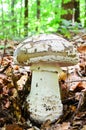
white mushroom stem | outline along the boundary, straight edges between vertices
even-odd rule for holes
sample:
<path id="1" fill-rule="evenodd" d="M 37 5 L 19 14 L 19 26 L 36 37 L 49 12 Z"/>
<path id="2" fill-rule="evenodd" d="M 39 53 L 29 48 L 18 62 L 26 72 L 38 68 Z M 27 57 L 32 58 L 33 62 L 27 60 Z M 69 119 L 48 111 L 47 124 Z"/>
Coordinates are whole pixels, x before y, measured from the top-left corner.
<path id="1" fill-rule="evenodd" d="M 55 63 L 50 65 L 51 64 L 44 63 L 46 64 L 41 63 L 43 64 L 36 64 L 31 67 L 32 73 L 32 78 L 31 91 L 28 97 L 27 96 L 27 100 L 29 104 L 29 111 L 31 112 L 30 117 L 35 121 L 39 121 L 37 122 L 41 123 L 47 120 L 51 120 L 52 122 L 59 118 L 62 114 L 63 110 L 63 106 L 61 102 L 60 90 L 58 80 L 58 75 L 59 71 L 61 71 L 62 70 L 58 67 L 57 67 Z"/>

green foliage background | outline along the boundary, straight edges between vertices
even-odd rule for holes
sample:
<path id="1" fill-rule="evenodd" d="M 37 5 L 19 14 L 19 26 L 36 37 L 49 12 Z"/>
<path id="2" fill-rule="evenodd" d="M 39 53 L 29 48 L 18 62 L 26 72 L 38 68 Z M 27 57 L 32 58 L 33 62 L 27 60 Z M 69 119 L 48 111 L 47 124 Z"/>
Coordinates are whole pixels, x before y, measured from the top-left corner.
<path id="1" fill-rule="evenodd" d="M 38 33 L 42 33 L 46 32 L 47 33 L 53 32 L 57 32 L 58 29 L 62 20 L 61 17 L 62 12 L 64 15 L 65 11 L 64 11 L 61 6 L 62 0 L 40 0 L 40 4 L 41 2 L 39 9 L 40 7 L 40 19 L 37 19 L 36 14 L 37 16 L 37 1 L 35 0 L 29 0 L 28 9 L 29 16 L 28 19 L 26 19 L 28 22 L 28 35 L 30 35 Z M 11 3 L 12 5 L 12 0 L 1 0 L 0 3 L 0 39 L 9 38 L 11 39 L 15 39 L 24 37 L 25 32 L 24 29 L 24 9 L 25 11 L 24 4 L 24 0 L 14 0 L 14 8 L 12 9 Z M 86 27 L 85 23 L 86 19 L 85 14 L 85 0 L 80 0 L 80 19 L 83 27 Z M 68 2 L 70 0 L 65 0 L 65 2 Z M 38 30 L 35 29 L 38 28 Z M 66 29 L 66 26 L 65 27 Z"/>

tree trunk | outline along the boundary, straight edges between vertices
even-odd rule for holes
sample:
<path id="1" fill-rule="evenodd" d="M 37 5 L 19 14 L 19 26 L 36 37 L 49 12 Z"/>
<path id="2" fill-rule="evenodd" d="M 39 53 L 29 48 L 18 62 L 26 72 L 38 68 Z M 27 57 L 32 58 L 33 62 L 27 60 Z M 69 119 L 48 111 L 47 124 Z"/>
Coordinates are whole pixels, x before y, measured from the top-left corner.
<path id="1" fill-rule="evenodd" d="M 28 36 L 28 0 L 25 0 L 25 5 L 24 18 L 24 35 L 27 36 Z"/>
<path id="2" fill-rule="evenodd" d="M 1 15 L 2 19 L 2 30 L 4 30 L 4 17 L 3 4 L 3 0 L 1 0 L 1 11 L 2 17 Z M 2 32 L 3 34 L 2 35 L 4 36 L 4 32 Z"/>
<path id="3" fill-rule="evenodd" d="M 37 20 L 39 23 L 40 19 L 40 0 L 37 0 Z M 38 31 L 38 27 L 39 28 L 37 24 L 36 31 Z"/>
<path id="4" fill-rule="evenodd" d="M 22 21 L 23 21 L 22 14 L 22 9 L 23 1 L 21 0 L 20 7 L 21 5 L 20 14 L 19 23 L 19 27 L 18 32 L 20 38 L 21 33 Z"/>
<path id="5" fill-rule="evenodd" d="M 15 0 L 11 0 L 11 15 L 12 19 L 11 20 L 11 25 L 12 35 L 16 35 L 17 30 L 17 26 L 16 21 L 17 18 L 15 18 L 15 10 L 14 12 L 15 4 Z"/>
<path id="6" fill-rule="evenodd" d="M 74 0 L 74 4 L 75 12 L 75 21 L 79 23 L 80 21 L 80 4 L 79 0 Z"/>
<path id="7" fill-rule="evenodd" d="M 37 19 L 40 19 L 40 0 L 37 0 Z"/>
<path id="8" fill-rule="evenodd" d="M 76 21 L 76 22 L 80 22 L 80 18 L 79 20 L 80 16 L 80 12 L 79 5 L 79 0 L 71 0 L 70 2 L 64 3 L 64 0 L 62 0 L 62 5 L 63 9 L 67 11 L 67 14 L 64 14 L 61 16 L 63 19 Z"/>
<path id="9" fill-rule="evenodd" d="M 84 16 L 85 14 L 84 18 L 85 16 L 84 23 L 84 27 L 86 27 L 86 0 L 85 1 L 85 12 Z"/>

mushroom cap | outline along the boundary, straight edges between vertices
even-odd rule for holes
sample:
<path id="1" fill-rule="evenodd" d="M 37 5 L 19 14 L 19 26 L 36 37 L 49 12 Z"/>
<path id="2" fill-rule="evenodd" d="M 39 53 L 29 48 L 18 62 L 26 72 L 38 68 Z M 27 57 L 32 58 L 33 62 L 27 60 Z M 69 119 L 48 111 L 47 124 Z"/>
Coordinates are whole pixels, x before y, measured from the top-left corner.
<path id="1" fill-rule="evenodd" d="M 33 36 L 26 39 L 24 41 L 19 44 L 14 53 L 14 62 L 18 64 L 25 65 L 32 65 L 33 63 L 44 62 L 51 63 L 49 62 L 56 63 L 61 66 L 63 67 L 64 66 L 69 66 L 74 65 L 78 63 L 78 59 L 76 53 L 76 51 L 72 44 L 68 41 L 61 37 L 54 34 L 41 34 L 39 35 Z"/>

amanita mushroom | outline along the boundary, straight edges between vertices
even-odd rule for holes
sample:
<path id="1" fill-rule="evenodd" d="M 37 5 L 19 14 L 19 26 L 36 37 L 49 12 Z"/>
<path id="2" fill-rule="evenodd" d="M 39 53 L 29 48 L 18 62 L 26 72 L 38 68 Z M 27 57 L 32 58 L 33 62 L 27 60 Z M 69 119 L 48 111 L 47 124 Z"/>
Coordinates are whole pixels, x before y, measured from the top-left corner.
<path id="1" fill-rule="evenodd" d="M 23 65 L 29 65 L 32 72 L 32 78 L 31 89 L 30 93 L 27 98 L 27 103 L 28 101 L 29 105 L 28 111 L 29 109 L 31 119 L 40 123 L 41 123 L 47 120 L 51 120 L 51 122 L 55 121 L 57 119 L 62 115 L 63 111 L 63 105 L 61 101 L 60 90 L 58 79 L 59 72 L 61 72 L 61 68 L 60 67 L 72 65 L 74 65 L 78 62 L 75 50 L 74 48 L 68 41 L 61 37 L 53 34 L 42 34 L 28 38 L 21 43 L 17 48 L 14 53 L 14 62 Z"/>

